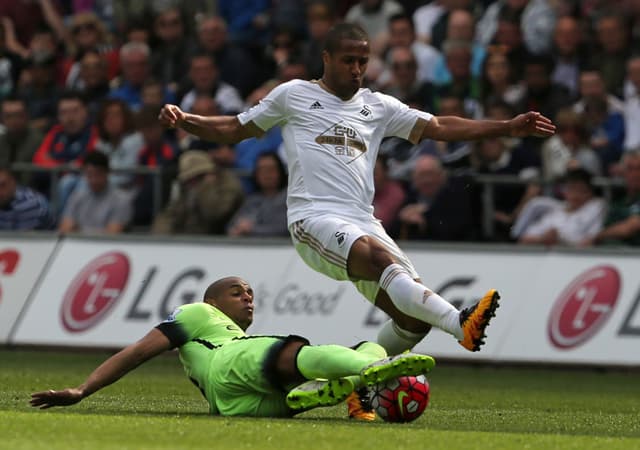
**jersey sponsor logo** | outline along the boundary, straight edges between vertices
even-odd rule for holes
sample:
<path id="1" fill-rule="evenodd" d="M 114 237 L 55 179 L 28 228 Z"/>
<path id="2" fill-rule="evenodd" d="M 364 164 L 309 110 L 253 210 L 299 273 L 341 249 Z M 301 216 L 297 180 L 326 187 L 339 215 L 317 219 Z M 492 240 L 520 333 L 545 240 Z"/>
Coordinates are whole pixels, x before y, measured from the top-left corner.
<path id="1" fill-rule="evenodd" d="M 548 325 L 548 335 L 551 342 L 555 347 L 562 349 L 570 349 L 583 344 L 600 330 L 610 316 L 614 309 L 620 292 L 621 279 L 616 267 L 605 265 L 591 268 L 577 277 L 560 295 L 556 301 L 550 315 Z"/>
<path id="2" fill-rule="evenodd" d="M 316 143 L 326 146 L 332 149 L 335 155 L 340 156 L 344 156 L 348 158 L 347 164 L 349 164 L 357 159 L 364 154 L 367 150 L 364 140 L 355 128 L 343 120 L 334 124 L 314 139 Z"/>
<path id="3" fill-rule="evenodd" d="M 313 110 L 324 109 L 324 108 L 320 103 L 320 102 L 316 100 L 314 103 L 313 102 L 309 108 L 309 109 Z"/>
<path id="4" fill-rule="evenodd" d="M 0 252 L 0 275 L 9 276 L 13 274 L 17 269 L 20 258 L 20 255 L 18 251 L 11 249 Z M 2 289 L 0 284 L 0 303 L 2 300 Z"/>
<path id="5" fill-rule="evenodd" d="M 109 252 L 99 256 L 87 264 L 73 280 L 64 295 L 61 310 L 61 318 L 64 328 L 71 333 L 82 332 L 94 326 L 105 318 L 107 314 L 117 302 L 125 288 L 130 273 L 130 265 L 128 257 L 120 252 Z"/>

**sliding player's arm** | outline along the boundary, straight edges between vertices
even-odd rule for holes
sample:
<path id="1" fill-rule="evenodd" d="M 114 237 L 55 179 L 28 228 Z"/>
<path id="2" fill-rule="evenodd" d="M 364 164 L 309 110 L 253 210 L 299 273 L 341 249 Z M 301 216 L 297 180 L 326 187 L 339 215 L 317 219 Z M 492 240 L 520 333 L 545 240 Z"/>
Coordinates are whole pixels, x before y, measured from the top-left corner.
<path id="1" fill-rule="evenodd" d="M 177 105 L 165 105 L 162 109 L 159 115 L 159 119 L 162 124 L 167 127 L 178 127 L 200 138 L 205 140 L 223 144 L 233 144 L 248 138 L 261 136 L 265 132 L 252 122 L 242 125 L 236 116 L 202 116 L 183 112 Z"/>
<path id="2" fill-rule="evenodd" d="M 59 391 L 49 390 L 32 394 L 30 404 L 35 407 L 45 409 L 55 406 L 68 406 L 79 402 L 84 398 L 104 387 L 113 383 L 141 364 L 163 352 L 172 348 L 170 341 L 162 332 L 154 328 L 147 335 L 137 342 L 128 346 L 108 359 L 92 372 L 82 384 L 74 388 L 67 388 Z"/>

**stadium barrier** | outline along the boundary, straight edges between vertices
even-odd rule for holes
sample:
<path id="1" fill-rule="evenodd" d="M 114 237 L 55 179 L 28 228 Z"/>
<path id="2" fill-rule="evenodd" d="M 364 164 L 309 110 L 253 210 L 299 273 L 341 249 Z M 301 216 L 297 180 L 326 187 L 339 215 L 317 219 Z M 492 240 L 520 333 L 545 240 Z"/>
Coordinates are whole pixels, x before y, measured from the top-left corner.
<path id="1" fill-rule="evenodd" d="M 349 282 L 336 282 L 310 270 L 299 258 L 288 240 L 269 240 L 125 236 L 116 238 L 78 236 L 34 239 L 30 236 L 2 237 L 2 252 L 15 248 L 22 256 L 12 275 L 0 274 L 3 296 L 0 304 L 1 338 L 12 345 L 24 344 L 81 347 L 122 347 L 140 338 L 182 303 L 199 301 L 206 286 L 219 277 L 238 274 L 253 284 L 256 300 L 255 322 L 249 331 L 254 334 L 302 334 L 315 343 L 336 343 L 351 345 L 362 340 L 373 340 L 387 317 L 361 298 Z M 502 295 L 501 306 L 489 329 L 487 344 L 480 353 L 469 353 L 443 332 L 435 330 L 415 349 L 435 356 L 472 361 L 513 362 L 631 366 L 640 366 L 640 251 L 631 249 L 591 249 L 587 250 L 527 248 L 513 246 L 428 244 L 402 244 L 428 285 L 457 306 L 467 306 L 490 288 L 497 287 Z"/>

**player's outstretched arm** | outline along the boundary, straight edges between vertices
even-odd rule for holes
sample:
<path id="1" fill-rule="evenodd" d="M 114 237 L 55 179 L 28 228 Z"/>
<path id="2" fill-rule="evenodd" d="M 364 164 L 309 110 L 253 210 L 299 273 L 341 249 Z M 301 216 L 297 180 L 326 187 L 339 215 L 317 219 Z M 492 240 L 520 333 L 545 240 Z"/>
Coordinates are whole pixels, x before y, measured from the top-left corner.
<path id="1" fill-rule="evenodd" d="M 537 112 L 528 112 L 517 116 L 509 120 L 475 120 L 452 116 L 438 116 L 427 122 L 420 137 L 442 141 L 468 141 L 502 136 L 521 137 L 529 136 L 548 137 L 555 133 L 555 125 L 548 118 Z"/>
<path id="2" fill-rule="evenodd" d="M 162 109 L 159 115 L 158 119 L 164 126 L 172 128 L 178 127 L 202 139 L 223 144 L 233 144 L 251 137 L 258 137 L 265 133 L 252 122 L 242 125 L 236 116 L 203 116 L 187 113 L 181 110 L 178 106 L 167 104 Z"/>
<path id="3" fill-rule="evenodd" d="M 32 394 L 30 402 L 31 406 L 47 409 L 53 406 L 68 406 L 79 402 L 84 398 L 104 387 L 116 381 L 144 362 L 171 348 L 168 338 L 161 332 L 155 328 L 139 341 L 125 348 L 105 361 L 89 375 L 85 382 L 75 388 L 67 388 L 59 391 L 49 390 Z"/>

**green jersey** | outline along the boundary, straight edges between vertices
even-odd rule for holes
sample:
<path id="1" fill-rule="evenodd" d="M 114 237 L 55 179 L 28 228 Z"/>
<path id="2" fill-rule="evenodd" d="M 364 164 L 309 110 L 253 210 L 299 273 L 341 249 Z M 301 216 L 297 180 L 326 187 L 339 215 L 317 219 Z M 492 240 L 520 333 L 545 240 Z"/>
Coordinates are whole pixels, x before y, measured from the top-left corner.
<path id="1" fill-rule="evenodd" d="M 187 375 L 201 390 L 206 397 L 205 389 L 207 385 L 211 363 L 214 352 L 212 351 L 235 338 L 246 336 L 245 332 L 234 322 L 230 318 L 215 307 L 206 303 L 194 303 L 180 306 L 173 311 L 165 321 L 156 327 L 165 334 L 174 348 L 178 346 L 180 359 Z"/>

